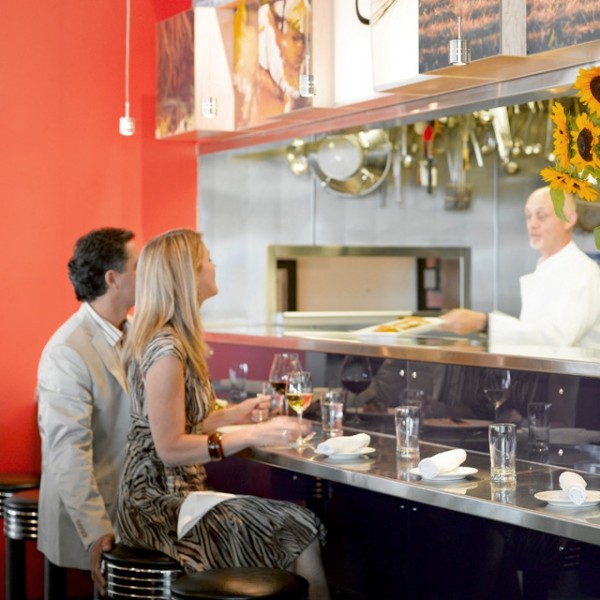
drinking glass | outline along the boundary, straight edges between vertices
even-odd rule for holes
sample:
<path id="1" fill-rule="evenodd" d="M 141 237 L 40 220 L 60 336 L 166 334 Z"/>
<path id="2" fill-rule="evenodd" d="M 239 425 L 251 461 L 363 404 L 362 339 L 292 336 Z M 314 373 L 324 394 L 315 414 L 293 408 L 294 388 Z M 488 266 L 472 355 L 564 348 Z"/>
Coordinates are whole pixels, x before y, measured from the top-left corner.
<path id="1" fill-rule="evenodd" d="M 372 371 L 368 357 L 360 356 L 352 356 L 348 355 L 344 359 L 341 370 L 341 384 L 344 389 L 355 397 L 369 387 L 372 379 Z M 355 405 L 355 417 L 358 421 L 358 407 Z"/>
<path id="2" fill-rule="evenodd" d="M 507 399 L 511 380 L 510 370 L 504 369 L 489 369 L 484 373 L 483 382 L 483 389 L 484 393 L 494 408 L 494 421 L 497 422 L 500 420 L 500 409 Z"/>
<path id="3" fill-rule="evenodd" d="M 285 395 L 286 391 L 286 386 L 288 373 L 295 371 L 302 371 L 302 366 L 299 357 L 297 353 L 275 353 L 270 369 L 269 376 L 269 382 L 276 394 L 280 402 Z"/>
<path id="4" fill-rule="evenodd" d="M 286 398 L 288 406 L 298 414 L 300 429 L 302 426 L 304 411 L 311 405 L 313 397 L 312 379 L 310 371 L 293 371 L 287 374 L 286 393 Z M 304 439 L 301 432 L 293 446 L 300 447 L 305 445 Z"/>

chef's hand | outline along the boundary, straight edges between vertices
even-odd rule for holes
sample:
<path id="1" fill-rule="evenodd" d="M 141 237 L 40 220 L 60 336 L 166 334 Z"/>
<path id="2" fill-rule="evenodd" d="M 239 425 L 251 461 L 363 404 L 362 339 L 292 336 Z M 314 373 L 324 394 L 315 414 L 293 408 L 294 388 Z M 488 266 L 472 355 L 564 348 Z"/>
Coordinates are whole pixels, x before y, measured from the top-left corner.
<path id="1" fill-rule="evenodd" d="M 90 565 L 92 578 L 101 596 L 106 596 L 107 592 L 107 584 L 102 572 L 102 552 L 109 551 L 114 547 L 115 539 L 114 535 L 110 534 L 106 534 L 98 539 L 92 546 L 90 550 Z"/>
<path id="2" fill-rule="evenodd" d="M 486 313 L 475 311 L 468 309 L 461 308 L 451 310 L 447 313 L 441 316 L 442 322 L 437 328 L 442 331 L 448 331 L 459 335 L 463 335 L 472 333 L 482 331 L 486 328 L 488 316 Z"/>

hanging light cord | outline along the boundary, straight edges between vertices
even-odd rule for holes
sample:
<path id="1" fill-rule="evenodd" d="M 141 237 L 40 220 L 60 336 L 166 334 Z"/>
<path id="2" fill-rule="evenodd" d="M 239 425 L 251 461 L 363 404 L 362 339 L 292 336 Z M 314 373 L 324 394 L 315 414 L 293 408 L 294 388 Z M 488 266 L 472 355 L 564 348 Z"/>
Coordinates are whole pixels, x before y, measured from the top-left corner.
<path id="1" fill-rule="evenodd" d="M 131 16 L 131 4 L 130 0 L 126 0 L 126 23 L 125 56 L 125 113 L 126 117 L 129 117 L 129 73 L 130 51 L 130 38 Z"/>

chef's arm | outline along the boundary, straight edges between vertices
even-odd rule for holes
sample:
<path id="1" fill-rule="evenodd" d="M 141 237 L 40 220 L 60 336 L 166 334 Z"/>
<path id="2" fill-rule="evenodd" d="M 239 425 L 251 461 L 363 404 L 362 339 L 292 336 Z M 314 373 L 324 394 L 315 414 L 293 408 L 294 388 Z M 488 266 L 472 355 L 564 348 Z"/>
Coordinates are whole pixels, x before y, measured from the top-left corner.
<path id="1" fill-rule="evenodd" d="M 453 309 L 441 316 L 442 322 L 439 326 L 440 331 L 448 331 L 460 335 L 464 335 L 479 332 L 486 332 L 488 323 L 488 314 L 486 313 L 463 308 Z"/>

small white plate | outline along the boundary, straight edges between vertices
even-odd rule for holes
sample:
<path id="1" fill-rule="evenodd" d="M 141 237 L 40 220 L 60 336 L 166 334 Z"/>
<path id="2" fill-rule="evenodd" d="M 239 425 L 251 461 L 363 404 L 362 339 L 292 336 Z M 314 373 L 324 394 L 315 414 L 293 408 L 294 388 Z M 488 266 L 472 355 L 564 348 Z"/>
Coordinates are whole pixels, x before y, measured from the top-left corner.
<path id="1" fill-rule="evenodd" d="M 416 467 L 410 470 L 411 474 L 417 475 L 425 481 L 431 482 L 435 482 L 460 480 L 470 475 L 477 473 L 478 469 L 470 467 L 459 466 L 456 470 L 441 474 L 434 478 L 425 478 L 421 473 L 419 467 Z"/>
<path id="2" fill-rule="evenodd" d="M 403 319 L 410 319 L 410 317 L 406 317 L 378 325 L 356 330 L 353 333 L 358 335 L 362 339 L 368 340 L 391 339 L 405 336 L 406 337 L 416 336 L 430 331 L 437 328 L 443 321 L 440 317 L 424 317 L 419 319 L 424 324 L 404 329 L 399 328 L 399 331 L 378 331 L 378 328 L 386 325 L 390 325 L 394 326 L 396 323 L 400 323 Z"/>
<path id="3" fill-rule="evenodd" d="M 548 490 L 546 491 L 538 492 L 534 494 L 534 497 L 539 500 L 546 502 L 550 505 L 556 507 L 573 509 L 588 508 L 597 505 L 600 501 L 600 491 L 587 490 L 586 495 L 586 499 L 583 503 L 578 505 L 569 500 L 568 495 L 562 490 Z"/>
<path id="4" fill-rule="evenodd" d="M 364 457 L 368 457 L 368 456 L 376 451 L 375 448 L 369 447 L 365 447 L 354 453 L 343 454 L 339 453 L 330 455 L 329 456 L 325 455 L 326 460 L 333 462 L 344 462 L 360 460 Z"/>

